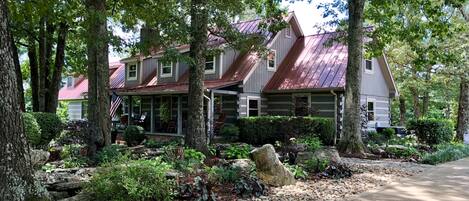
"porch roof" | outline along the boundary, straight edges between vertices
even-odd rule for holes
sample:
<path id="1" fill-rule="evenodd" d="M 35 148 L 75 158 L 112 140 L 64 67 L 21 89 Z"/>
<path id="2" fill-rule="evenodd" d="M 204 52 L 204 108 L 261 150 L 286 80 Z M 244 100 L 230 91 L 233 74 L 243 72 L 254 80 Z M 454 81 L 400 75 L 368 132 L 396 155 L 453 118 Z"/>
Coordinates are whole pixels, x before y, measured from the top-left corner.
<path id="1" fill-rule="evenodd" d="M 116 89 L 115 92 L 120 95 L 141 95 L 164 94 L 181 94 L 188 93 L 188 83 L 170 83 L 166 84 L 163 84 L 151 86 L 140 87 L 127 89 L 127 88 Z M 204 89 L 219 89 L 224 87 L 231 86 L 238 84 L 238 81 L 227 81 L 213 80 L 204 81 Z"/>

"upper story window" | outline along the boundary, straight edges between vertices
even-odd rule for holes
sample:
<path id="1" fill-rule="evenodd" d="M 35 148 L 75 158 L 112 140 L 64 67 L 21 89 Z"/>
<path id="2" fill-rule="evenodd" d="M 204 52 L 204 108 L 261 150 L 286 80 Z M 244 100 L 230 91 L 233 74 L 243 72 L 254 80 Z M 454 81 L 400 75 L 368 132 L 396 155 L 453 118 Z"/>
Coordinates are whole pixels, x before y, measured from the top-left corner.
<path id="1" fill-rule="evenodd" d="M 207 56 L 205 62 L 205 73 L 207 74 L 211 74 L 215 73 L 215 56 Z"/>
<path id="2" fill-rule="evenodd" d="M 367 102 L 367 115 L 368 121 L 375 121 L 375 114 L 374 107 L 375 105 L 374 100 L 368 99 Z"/>
<path id="3" fill-rule="evenodd" d="M 137 63 L 133 63 L 135 64 L 129 64 L 127 72 L 127 80 L 137 80 Z"/>
<path id="4" fill-rule="evenodd" d="M 172 71 L 173 63 L 171 62 L 160 62 L 160 67 L 161 77 L 171 77 L 172 75 Z"/>
<path id="5" fill-rule="evenodd" d="M 285 30 L 285 37 L 287 38 L 291 38 L 291 26 L 288 26 Z"/>
<path id="6" fill-rule="evenodd" d="M 70 87 L 68 88 L 73 87 L 73 77 L 72 76 L 68 76 L 67 79 L 66 83 L 67 87 Z"/>
<path id="7" fill-rule="evenodd" d="M 373 73 L 373 69 L 372 60 L 370 59 L 366 59 L 365 62 L 365 72 L 369 73 Z"/>
<path id="8" fill-rule="evenodd" d="M 267 69 L 270 70 L 275 70 L 276 68 L 277 60 L 276 55 L 276 51 L 274 50 L 270 50 L 268 55 L 267 58 Z"/>

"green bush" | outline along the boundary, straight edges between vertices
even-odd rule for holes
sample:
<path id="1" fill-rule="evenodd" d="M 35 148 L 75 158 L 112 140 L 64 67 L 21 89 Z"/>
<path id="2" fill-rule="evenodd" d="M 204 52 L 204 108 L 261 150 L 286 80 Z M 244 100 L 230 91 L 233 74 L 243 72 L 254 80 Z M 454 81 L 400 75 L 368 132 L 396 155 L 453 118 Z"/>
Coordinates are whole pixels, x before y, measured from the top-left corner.
<path id="1" fill-rule="evenodd" d="M 180 144 L 181 143 L 177 140 L 163 141 L 158 141 L 150 139 L 151 140 L 146 140 L 144 144 L 146 148 L 161 148 L 165 146 L 171 145 L 175 146 Z"/>
<path id="2" fill-rule="evenodd" d="M 190 160 L 198 162 L 203 163 L 203 162 L 206 157 L 203 153 L 198 151 L 194 149 L 189 148 L 185 148 L 184 151 L 184 159 L 186 160 Z"/>
<path id="3" fill-rule="evenodd" d="M 453 138 L 453 125 L 450 120 L 430 119 L 422 119 L 418 120 L 413 120 L 408 123 L 408 130 L 414 130 L 419 142 L 425 143 L 429 145 L 434 145 L 451 142 Z"/>
<path id="4" fill-rule="evenodd" d="M 100 150 L 96 155 L 96 157 L 98 164 L 103 164 L 116 162 L 120 160 L 124 157 L 125 154 L 121 152 L 121 147 L 120 145 L 112 144 L 114 145 L 107 146 Z"/>
<path id="5" fill-rule="evenodd" d="M 69 145 L 64 145 L 62 151 L 60 155 L 64 162 L 64 168 L 78 168 L 85 167 L 88 163 L 89 161 L 87 157 L 81 155 L 81 151 L 84 146 L 79 144 L 71 144 Z"/>
<path id="6" fill-rule="evenodd" d="M 284 164 L 289 171 L 293 173 L 294 177 L 297 179 L 306 179 L 308 177 L 308 173 L 304 170 L 302 166 L 296 165 L 290 165 L 287 163 L 285 164 Z"/>
<path id="7" fill-rule="evenodd" d="M 392 128 L 385 128 L 384 130 L 383 128 L 382 135 L 388 140 L 395 138 L 396 136 L 395 130 Z"/>
<path id="8" fill-rule="evenodd" d="M 92 178 L 89 183 L 85 186 L 85 190 L 93 195 L 94 199 L 98 200 L 121 201 L 161 200 L 164 201 L 172 200 L 175 186 L 173 181 L 166 178 L 165 174 L 170 169 L 170 165 L 164 162 L 159 158 L 151 160 L 141 160 L 126 162 L 128 163 L 118 164 L 105 168 L 99 169 L 97 173 Z"/>
<path id="9" fill-rule="evenodd" d="M 227 139 L 237 139 L 239 135 L 239 128 L 236 126 L 232 124 L 227 124 L 223 126 L 223 127 L 220 131 L 220 135 Z"/>
<path id="10" fill-rule="evenodd" d="M 238 159 L 249 158 L 249 155 L 252 148 L 248 145 L 243 145 L 239 146 L 235 145 L 231 145 L 230 148 L 229 146 L 225 152 L 227 160 L 228 159 Z"/>
<path id="11" fill-rule="evenodd" d="M 446 144 L 438 145 L 437 147 L 437 151 L 433 153 L 428 153 L 423 156 L 421 161 L 422 163 L 435 165 L 441 163 L 457 160 L 462 158 L 465 157 L 469 156 L 469 147 L 468 145 L 457 143 L 459 144 Z"/>
<path id="12" fill-rule="evenodd" d="M 48 144 L 51 140 L 59 136 L 63 129 L 63 124 L 59 117 L 55 114 L 52 113 L 34 112 L 32 113 L 31 113 L 35 118 L 41 130 L 41 144 L 44 145 Z"/>
<path id="13" fill-rule="evenodd" d="M 28 113 L 22 113 L 22 115 L 24 122 L 24 130 L 28 141 L 31 145 L 36 146 L 41 145 L 41 131 L 40 127 L 35 118 L 32 114 Z"/>
<path id="14" fill-rule="evenodd" d="M 317 173 L 325 171 L 328 166 L 329 166 L 330 162 L 329 160 L 316 158 L 313 158 L 306 161 L 305 161 L 304 165 L 305 169 L 309 172 L 312 172 Z"/>
<path id="15" fill-rule="evenodd" d="M 302 137 L 297 141 L 300 143 L 306 144 L 309 152 L 310 151 L 313 152 L 321 148 L 322 146 L 321 140 L 317 137 L 309 136 L 305 136 L 307 137 Z"/>
<path id="16" fill-rule="evenodd" d="M 387 153 L 392 155 L 397 158 L 410 158 L 417 157 L 417 158 L 421 155 L 419 151 L 416 149 L 412 147 L 407 147 L 406 149 L 402 149 L 395 147 L 386 147 L 385 150 Z"/>
<path id="17" fill-rule="evenodd" d="M 237 167 L 222 167 L 214 166 L 212 167 L 207 169 L 209 180 L 214 181 L 221 183 L 234 183 L 238 181 L 241 177 L 242 175 L 241 171 L 242 172 L 241 168 Z"/>
<path id="18" fill-rule="evenodd" d="M 239 140 L 246 143 L 258 145 L 269 144 L 275 144 L 275 141 L 280 141 L 288 144 L 290 138 L 299 138 L 302 136 L 316 136 L 321 140 L 324 145 L 333 145 L 335 133 L 335 124 L 333 119 L 326 118 L 306 117 L 276 116 L 260 116 L 258 117 L 245 117 L 240 119 L 239 123 L 240 133 Z"/>
<path id="19" fill-rule="evenodd" d="M 130 146 L 134 146 L 140 144 L 146 138 L 144 129 L 143 128 L 139 126 L 131 125 L 132 126 L 128 126 L 124 131 L 124 133 L 123 135 L 124 139 L 127 143 Z"/>

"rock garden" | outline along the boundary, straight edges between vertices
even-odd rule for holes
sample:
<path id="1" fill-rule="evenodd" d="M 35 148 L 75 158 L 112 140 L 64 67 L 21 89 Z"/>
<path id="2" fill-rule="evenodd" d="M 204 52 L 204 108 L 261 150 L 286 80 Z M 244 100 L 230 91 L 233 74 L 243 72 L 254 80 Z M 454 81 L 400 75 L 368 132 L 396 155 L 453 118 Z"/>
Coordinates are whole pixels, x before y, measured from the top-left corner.
<path id="1" fill-rule="evenodd" d="M 210 153 L 205 154 L 184 146 L 183 139 L 157 140 L 148 137 L 139 126 L 127 126 L 120 142 L 100 149 L 94 157 L 90 157 L 86 143 L 87 121 L 75 121 L 64 124 L 53 115 L 35 114 L 25 118 L 28 138 L 33 147 L 31 154 L 32 161 L 37 170 L 36 176 L 46 188 L 53 200 L 349 200 L 359 193 L 371 190 L 399 179 L 420 173 L 435 164 L 457 159 L 469 155 L 469 148 L 463 144 L 451 143 L 452 127 L 443 121 L 429 120 L 416 121 L 412 123 L 406 136 L 399 136 L 391 129 L 385 129 L 380 132 L 366 132 L 365 140 L 368 153 L 361 159 L 341 156 L 334 146 L 335 130 L 332 120 L 306 117 L 268 117 L 242 118 L 237 125 L 226 125 L 210 145 Z M 428 129 L 440 132 L 434 135 Z"/>

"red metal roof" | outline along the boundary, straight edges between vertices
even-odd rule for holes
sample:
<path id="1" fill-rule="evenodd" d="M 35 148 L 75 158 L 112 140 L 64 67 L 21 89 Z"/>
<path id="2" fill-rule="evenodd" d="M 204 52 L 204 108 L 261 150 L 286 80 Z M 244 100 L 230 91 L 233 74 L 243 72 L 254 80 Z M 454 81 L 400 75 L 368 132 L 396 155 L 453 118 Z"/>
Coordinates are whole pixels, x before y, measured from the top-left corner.
<path id="1" fill-rule="evenodd" d="M 60 89 L 58 99 L 61 100 L 76 100 L 83 99 L 84 94 L 86 94 L 88 90 L 88 79 L 87 79 L 82 76 L 81 76 L 77 79 L 81 79 L 72 87 L 70 87 L 64 86 Z M 109 64 L 110 80 L 110 87 L 111 89 L 116 88 L 121 88 L 124 86 L 125 74 L 125 65 L 122 63 L 118 62 L 114 62 Z"/>
<path id="2" fill-rule="evenodd" d="M 284 60 L 280 65 L 277 71 L 263 90 L 267 92 L 272 91 L 297 90 L 324 89 L 343 88 L 345 85 L 345 74 L 347 63 L 347 46 L 338 42 L 333 42 L 329 40 L 335 37 L 340 33 L 334 32 L 308 36 L 298 39 Z"/>

